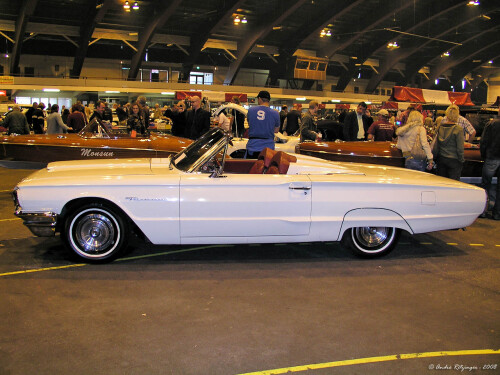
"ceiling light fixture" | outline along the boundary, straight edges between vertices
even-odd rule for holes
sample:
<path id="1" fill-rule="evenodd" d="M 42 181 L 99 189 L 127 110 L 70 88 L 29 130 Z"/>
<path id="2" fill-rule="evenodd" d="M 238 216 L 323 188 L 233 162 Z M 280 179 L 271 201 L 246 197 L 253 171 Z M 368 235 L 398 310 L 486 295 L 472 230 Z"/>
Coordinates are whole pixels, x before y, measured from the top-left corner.
<path id="1" fill-rule="evenodd" d="M 398 42 L 390 42 L 389 44 L 388 42 L 387 48 L 394 49 L 396 49 L 400 47 L 397 43 Z"/>
<path id="2" fill-rule="evenodd" d="M 329 37 L 333 36 L 332 35 L 331 30 L 327 28 L 323 28 L 320 33 L 320 37 L 322 38 L 326 36 Z"/>
<path id="3" fill-rule="evenodd" d="M 132 7 L 132 9 L 137 10 L 139 9 L 139 6 L 137 1 L 135 2 L 134 3 Z"/>
<path id="4" fill-rule="evenodd" d="M 246 16 L 245 18 L 244 16 L 241 20 L 242 25 L 243 24 L 246 24 L 247 22 Z"/>
<path id="5" fill-rule="evenodd" d="M 60 92 L 60 89 L 48 88 L 44 88 L 43 91 L 46 92 Z"/>
<path id="6" fill-rule="evenodd" d="M 128 12 L 130 12 L 130 6 L 129 1 L 125 1 L 125 2 L 123 6 L 124 10 Z"/>
<path id="7" fill-rule="evenodd" d="M 480 5 L 480 2 L 476 0 L 470 0 L 467 5 L 470 6 L 476 6 Z"/>
<path id="8" fill-rule="evenodd" d="M 238 15 L 236 15 L 233 21 L 233 22 L 235 25 L 239 25 L 241 21 L 241 20 Z"/>
<path id="9" fill-rule="evenodd" d="M 450 55 L 451 54 L 447 51 L 448 52 L 444 52 L 441 56 L 442 57 L 449 57 Z"/>

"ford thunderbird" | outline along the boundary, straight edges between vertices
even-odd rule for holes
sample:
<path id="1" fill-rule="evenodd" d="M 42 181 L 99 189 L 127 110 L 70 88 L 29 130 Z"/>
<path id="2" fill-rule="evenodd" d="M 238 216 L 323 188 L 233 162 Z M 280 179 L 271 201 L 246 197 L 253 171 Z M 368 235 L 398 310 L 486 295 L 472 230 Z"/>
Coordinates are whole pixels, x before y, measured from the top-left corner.
<path id="1" fill-rule="evenodd" d="M 425 173 L 395 167 L 365 164 L 331 162 L 307 156 L 290 154 L 264 149 L 257 160 L 226 158 L 230 138 L 220 129 L 214 128 L 180 152 L 167 158 L 156 158 L 55 162 L 25 178 L 14 190 L 15 213 L 36 236 L 53 236 L 57 231 L 69 250 L 80 259 L 91 262 L 109 261 L 120 255 L 127 246 L 129 233 L 133 230 L 155 244 L 221 244 L 341 241 L 361 257 L 377 257 L 388 253 L 395 247 L 401 230 L 412 234 L 460 228 L 471 225 L 485 208 L 486 196 L 483 189 L 460 182 Z"/>

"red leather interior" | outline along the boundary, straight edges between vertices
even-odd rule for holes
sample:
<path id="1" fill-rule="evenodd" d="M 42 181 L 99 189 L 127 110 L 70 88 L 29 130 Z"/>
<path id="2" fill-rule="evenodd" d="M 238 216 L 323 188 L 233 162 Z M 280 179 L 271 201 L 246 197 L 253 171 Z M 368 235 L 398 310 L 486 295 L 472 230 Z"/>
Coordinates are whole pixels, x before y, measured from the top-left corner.
<path id="1" fill-rule="evenodd" d="M 264 161 L 262 160 L 257 160 L 252 167 L 248 173 L 251 174 L 263 174 L 265 170 Z"/>
<path id="2" fill-rule="evenodd" d="M 264 162 L 264 166 L 267 168 L 269 168 L 271 164 L 271 161 L 274 156 L 277 152 L 276 151 L 266 147 L 261 152 L 258 157 L 258 160 L 263 160 Z"/>

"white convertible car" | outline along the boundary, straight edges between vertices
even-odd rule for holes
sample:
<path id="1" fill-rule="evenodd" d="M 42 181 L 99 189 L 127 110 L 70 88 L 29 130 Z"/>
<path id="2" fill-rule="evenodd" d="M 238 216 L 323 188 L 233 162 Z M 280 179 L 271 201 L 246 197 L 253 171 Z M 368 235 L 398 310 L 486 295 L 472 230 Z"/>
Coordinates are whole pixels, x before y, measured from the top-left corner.
<path id="1" fill-rule="evenodd" d="M 344 241 L 358 256 L 373 257 L 387 254 L 396 244 L 400 230 L 415 233 L 461 228 L 472 224 L 485 207 L 486 197 L 484 190 L 467 184 L 425 173 L 386 166 L 330 162 L 306 156 L 288 154 L 265 149 L 258 160 L 232 159 L 226 156 L 229 140 L 223 131 L 217 128 L 211 130 L 176 156 L 162 159 L 131 159 L 55 162 L 22 180 L 13 192 L 17 214 L 36 236 L 52 236 L 58 231 L 69 249 L 81 259 L 92 262 L 111 261 L 126 248 L 131 230 L 141 233 L 154 244 L 209 244 L 276 243 L 315 241 Z"/>

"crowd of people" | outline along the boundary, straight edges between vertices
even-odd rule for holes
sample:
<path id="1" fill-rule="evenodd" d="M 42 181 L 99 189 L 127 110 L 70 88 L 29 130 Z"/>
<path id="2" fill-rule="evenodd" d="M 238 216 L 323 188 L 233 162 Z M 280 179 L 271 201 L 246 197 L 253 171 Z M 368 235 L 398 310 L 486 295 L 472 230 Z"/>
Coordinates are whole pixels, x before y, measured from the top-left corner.
<path id="1" fill-rule="evenodd" d="M 464 141 L 473 141 L 476 131 L 467 119 L 460 115 L 457 105 L 450 105 L 443 116 L 437 116 L 433 113 L 419 111 L 413 104 L 397 116 L 384 109 L 378 111 L 374 120 L 365 102 L 360 102 L 354 111 L 337 111 L 329 116 L 341 123 L 343 141 L 393 141 L 401 151 L 407 168 L 422 171 L 436 169 L 437 175 L 459 180 L 464 162 Z M 304 112 L 296 105 L 289 111 L 285 104 L 279 112 L 270 107 L 271 96 L 268 91 L 260 91 L 257 97 L 258 104 L 247 111 L 248 131 L 245 127 L 245 115 L 233 109 L 226 115 L 223 111 L 219 113 L 214 124 L 235 137 L 248 136 L 246 158 L 256 158 L 265 147 L 274 148 L 274 138 L 277 131 L 287 135 L 299 135 L 301 141 L 320 141 L 323 137 L 317 126 L 318 102 L 312 100 Z M 127 129 L 131 136 L 146 135 L 151 120 L 170 118 L 172 124 L 171 133 L 175 136 L 196 139 L 210 129 L 212 116 L 198 95 L 176 102 L 172 107 L 162 108 L 157 104 L 150 110 L 144 96 L 139 96 L 135 102 L 122 105 L 114 102 L 113 106 L 119 125 Z M 14 106 L 1 125 L 8 129 L 8 134 L 59 134 L 71 131 L 78 132 L 94 120 L 109 125 L 113 119 L 112 110 L 106 102 L 98 100 L 94 106 L 83 106 L 79 101 L 72 105 L 71 109 L 63 108 L 60 115 L 58 104 L 49 105 L 45 111 L 45 103 L 34 103 L 23 115 L 18 104 Z M 500 177 L 500 119 L 484 129 L 480 146 L 484 162 L 483 184 L 488 190 L 493 176 Z M 496 203 L 491 214 L 494 219 L 500 220 L 500 203 Z M 239 99 L 236 95 L 231 102 L 240 105 Z"/>

